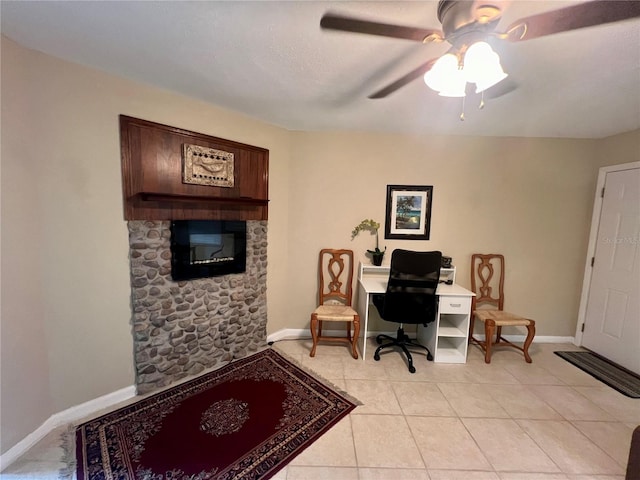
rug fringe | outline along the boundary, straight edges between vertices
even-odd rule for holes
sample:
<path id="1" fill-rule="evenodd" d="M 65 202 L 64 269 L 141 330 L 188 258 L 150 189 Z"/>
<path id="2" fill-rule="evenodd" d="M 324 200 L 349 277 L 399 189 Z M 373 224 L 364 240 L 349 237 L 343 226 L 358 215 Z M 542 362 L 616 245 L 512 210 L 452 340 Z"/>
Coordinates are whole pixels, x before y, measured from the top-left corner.
<path id="1" fill-rule="evenodd" d="M 67 428 L 61 435 L 61 446 L 63 453 L 62 461 L 65 466 L 59 470 L 58 478 L 61 480 L 76 480 L 76 468 L 77 464 L 75 451 L 76 452 L 75 438 L 76 428 L 74 424 L 69 424 Z"/>
<path id="2" fill-rule="evenodd" d="M 329 380 L 325 378 L 312 369 L 300 363 L 298 360 L 293 358 L 288 354 L 271 346 L 270 348 L 276 353 L 280 355 L 287 360 L 306 373 L 312 376 L 319 381 L 335 391 L 355 405 L 360 406 L 365 404 L 355 397 Z"/>

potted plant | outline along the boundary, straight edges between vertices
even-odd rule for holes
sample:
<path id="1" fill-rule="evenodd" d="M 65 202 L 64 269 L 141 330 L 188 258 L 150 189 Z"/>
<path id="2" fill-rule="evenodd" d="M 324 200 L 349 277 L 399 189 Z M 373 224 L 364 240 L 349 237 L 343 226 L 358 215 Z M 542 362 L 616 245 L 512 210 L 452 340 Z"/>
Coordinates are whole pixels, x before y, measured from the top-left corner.
<path id="1" fill-rule="evenodd" d="M 383 257 L 386 250 L 386 245 L 384 250 L 380 250 L 379 247 L 378 230 L 381 224 L 371 219 L 365 219 L 360 222 L 360 224 L 355 227 L 352 232 L 352 241 L 362 230 L 369 230 L 373 235 L 375 232 L 376 241 L 374 250 L 366 250 L 371 255 L 373 264 L 378 266 L 382 264 Z"/>

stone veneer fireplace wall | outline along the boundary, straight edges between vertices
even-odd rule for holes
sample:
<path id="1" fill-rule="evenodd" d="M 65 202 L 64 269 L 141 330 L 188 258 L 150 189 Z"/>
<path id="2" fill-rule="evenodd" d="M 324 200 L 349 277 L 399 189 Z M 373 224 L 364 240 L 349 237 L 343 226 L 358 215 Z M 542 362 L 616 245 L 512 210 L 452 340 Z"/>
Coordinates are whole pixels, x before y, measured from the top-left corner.
<path id="1" fill-rule="evenodd" d="M 247 221 L 247 260 L 245 273 L 178 282 L 171 280 L 170 221 L 128 221 L 129 234 L 135 371 L 137 394 L 145 394 L 234 359 L 244 357 L 266 345 L 267 310 L 266 305 L 267 221 Z"/>

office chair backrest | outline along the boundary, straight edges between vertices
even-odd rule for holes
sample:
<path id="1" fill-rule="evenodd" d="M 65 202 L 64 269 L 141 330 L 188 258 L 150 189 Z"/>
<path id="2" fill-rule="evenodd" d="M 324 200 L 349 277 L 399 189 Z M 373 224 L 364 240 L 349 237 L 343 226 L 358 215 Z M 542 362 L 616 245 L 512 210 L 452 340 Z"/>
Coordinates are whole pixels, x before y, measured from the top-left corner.
<path id="1" fill-rule="evenodd" d="M 397 249 L 392 252 L 389 280 L 383 302 L 381 316 L 384 320 L 406 323 L 425 324 L 435 320 L 438 299 L 436 295 L 439 279 L 442 255 L 440 251 L 422 252 Z"/>
<path id="2" fill-rule="evenodd" d="M 471 290 L 477 295 L 473 298 L 474 310 L 476 306 L 490 306 L 502 311 L 504 304 L 504 279 L 505 265 L 504 256 L 500 254 L 472 254 L 471 277 Z"/>

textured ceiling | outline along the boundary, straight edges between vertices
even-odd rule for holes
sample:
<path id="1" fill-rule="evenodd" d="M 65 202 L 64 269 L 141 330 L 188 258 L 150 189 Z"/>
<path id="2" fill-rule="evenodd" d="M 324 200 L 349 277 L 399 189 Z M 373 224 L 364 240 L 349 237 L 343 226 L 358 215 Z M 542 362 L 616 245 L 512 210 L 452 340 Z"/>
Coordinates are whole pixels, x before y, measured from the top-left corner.
<path id="1" fill-rule="evenodd" d="M 526 136 L 599 138 L 640 128 L 640 19 L 575 31 L 505 46 L 501 53 L 509 84 L 517 84 L 516 89 L 497 98 L 487 99 L 485 108 L 479 111 L 480 95 L 467 95 L 464 106 L 465 122 L 459 120 L 463 100 L 438 96 L 418 79 L 384 99 L 372 100 L 366 97 L 427 61 L 446 52 L 447 44 L 427 44 L 388 38 L 320 30 L 320 19 L 327 10 L 387 23 L 440 29 L 436 15 L 437 1 L 375 2 L 263 1 L 259 2 L 117 1 L 1 1 L 1 33 L 21 45 L 70 61 L 194 97 L 291 130 L 343 130 L 496 136 Z M 518 18 L 580 2 L 511 0 L 507 5 L 498 30 Z"/>

